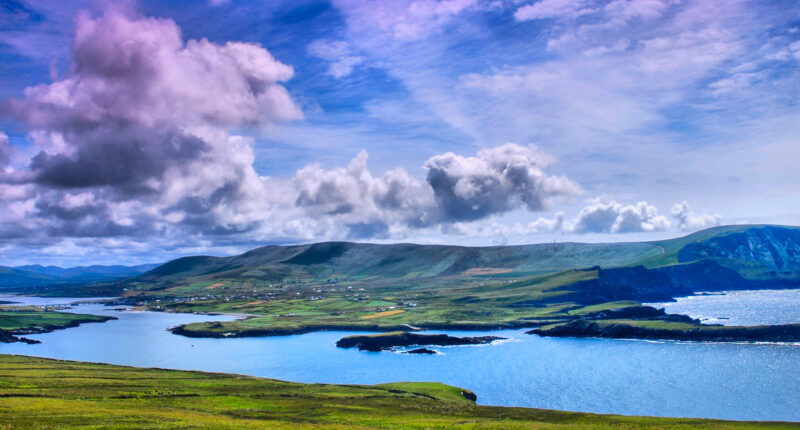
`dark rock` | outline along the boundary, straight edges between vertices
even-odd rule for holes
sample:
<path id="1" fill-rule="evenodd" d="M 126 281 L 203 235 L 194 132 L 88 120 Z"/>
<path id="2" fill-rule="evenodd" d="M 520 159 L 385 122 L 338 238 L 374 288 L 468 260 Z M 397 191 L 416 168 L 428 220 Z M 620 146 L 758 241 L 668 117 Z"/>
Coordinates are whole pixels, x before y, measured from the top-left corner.
<path id="1" fill-rule="evenodd" d="M 422 347 L 424 348 L 419 348 L 403 352 L 406 354 L 438 354 L 438 352 L 437 351 L 426 348 Z"/>
<path id="2" fill-rule="evenodd" d="M 465 398 L 473 402 L 477 402 L 477 396 L 474 392 L 467 390 L 462 390 L 460 394 Z"/>
<path id="3" fill-rule="evenodd" d="M 349 336 L 341 339 L 336 343 L 336 347 L 347 348 L 356 347 L 362 351 L 378 351 L 390 349 L 394 347 L 434 345 L 444 346 L 455 345 L 466 345 L 487 344 L 497 340 L 505 339 L 505 338 L 493 336 L 469 337 L 456 337 L 443 334 L 421 334 L 405 332 L 394 332 L 385 334 Z"/>
<path id="4" fill-rule="evenodd" d="M 36 344 L 41 343 L 40 341 L 16 336 L 11 332 L 7 330 L 0 329 L 0 343 L 10 343 L 21 342 L 29 344 Z"/>

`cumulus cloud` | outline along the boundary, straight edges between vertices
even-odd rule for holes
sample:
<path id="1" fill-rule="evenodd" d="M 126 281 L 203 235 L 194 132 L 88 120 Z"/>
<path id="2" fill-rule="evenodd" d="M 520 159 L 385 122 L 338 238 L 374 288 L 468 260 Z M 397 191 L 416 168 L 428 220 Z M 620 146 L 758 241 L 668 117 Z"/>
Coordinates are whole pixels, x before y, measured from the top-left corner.
<path id="1" fill-rule="evenodd" d="M 249 138 L 229 134 L 229 130 L 239 127 L 259 127 L 300 118 L 303 114 L 280 83 L 293 77 L 293 68 L 280 62 L 259 45 L 235 42 L 216 44 L 204 39 L 183 41 L 179 27 L 171 20 L 132 17 L 112 10 L 97 18 L 82 13 L 76 20 L 72 46 L 73 66 L 63 79 L 25 89 L 23 97 L 5 101 L 2 112 L 29 127 L 34 152 L 28 168 L 16 171 L 6 179 L 7 183 L 39 185 L 29 189 L 36 215 L 53 235 L 116 234 L 157 230 L 166 225 L 179 225 L 205 232 L 243 231 L 254 227 L 270 208 L 269 182 L 253 170 L 254 155 Z"/>
<path id="2" fill-rule="evenodd" d="M 550 157 L 537 151 L 534 147 L 526 147 L 514 144 L 506 144 L 498 147 L 482 150 L 474 157 L 466 157 L 451 153 L 434 156 L 427 161 L 424 166 L 427 170 L 427 181 L 433 190 L 437 204 L 444 218 L 451 221 L 470 221 L 522 207 L 532 211 L 540 211 L 549 206 L 552 202 L 577 196 L 582 192 L 580 186 L 564 176 L 549 175 L 547 171 L 552 161 Z"/>
<path id="3" fill-rule="evenodd" d="M 669 231 L 673 226 L 680 231 L 694 231 L 714 226 L 720 225 L 722 217 L 718 215 L 696 214 L 690 210 L 689 204 L 685 201 L 674 205 L 671 210 L 671 215 L 678 222 L 674 224 L 661 214 L 655 206 L 643 201 L 633 204 L 627 204 L 602 196 L 590 201 L 574 218 L 568 219 L 563 212 L 557 212 L 553 218 L 540 217 L 526 225 L 517 224 L 503 229 L 492 227 L 496 234 L 506 235 L 510 234 L 523 235 L 550 234 L 554 233 L 573 234 L 602 233 L 613 234 Z M 478 231 L 483 234 L 490 230 L 482 228 L 460 226 L 463 231 Z"/>
<path id="4" fill-rule="evenodd" d="M 540 217 L 526 225 L 515 225 L 511 230 L 514 234 L 529 235 L 558 233 L 571 234 L 602 233 L 613 234 L 666 231 L 673 225 L 665 216 L 660 215 L 656 207 L 643 201 L 633 204 L 626 204 L 604 197 L 598 197 L 590 201 L 574 218 L 568 219 L 563 212 L 557 212 L 553 218 Z"/>
<path id="5" fill-rule="evenodd" d="M 347 42 L 341 41 L 335 41 L 319 39 L 314 41 L 307 47 L 310 54 L 322 59 L 330 62 L 328 73 L 337 78 L 342 78 L 347 76 L 358 66 L 363 63 L 364 57 L 354 54 Z"/>
<path id="6" fill-rule="evenodd" d="M 642 232 L 663 231 L 669 228 L 671 224 L 667 218 L 659 214 L 657 208 L 644 201 L 633 204 L 623 204 L 615 201 L 599 198 L 582 209 L 574 221 L 572 232 L 579 233 L 619 233 Z"/>
<path id="7" fill-rule="evenodd" d="M 367 151 L 361 151 L 346 168 L 337 168 L 325 171 L 319 164 L 309 165 L 298 171 L 294 178 L 294 184 L 298 194 L 296 204 L 316 216 L 323 215 L 343 215 L 355 225 L 369 219 L 379 219 L 383 222 L 391 222 L 399 219 L 412 224 L 419 224 L 430 215 L 426 212 L 431 206 L 430 190 L 413 178 L 403 169 L 390 170 L 380 177 L 374 177 L 367 167 Z"/>
<path id="8" fill-rule="evenodd" d="M 552 160 L 534 148 L 511 144 L 482 150 L 472 158 L 450 153 L 441 154 L 430 158 L 423 166 L 427 171 L 426 184 L 414 179 L 403 169 L 391 170 L 379 177 L 373 176 L 367 168 L 367 155 L 364 150 L 345 168 L 326 170 L 316 163 L 299 170 L 293 179 L 298 195 L 296 203 L 313 216 L 336 216 L 347 222 L 351 229 L 367 232 L 398 223 L 407 228 L 418 228 L 464 221 L 474 221 L 520 208 L 535 212 L 543 210 L 555 201 L 572 198 L 581 192 L 581 188 L 566 177 L 547 174 L 547 170 Z"/>
<path id="9" fill-rule="evenodd" d="M 567 224 L 564 212 L 557 212 L 554 218 L 548 219 L 540 216 L 537 220 L 530 222 L 524 232 L 524 234 L 535 234 L 554 233 L 563 232 L 572 228 Z"/>
<path id="10" fill-rule="evenodd" d="M 696 214 L 691 210 L 687 201 L 683 201 L 674 205 L 671 210 L 671 214 L 678 222 L 678 226 L 681 231 L 694 231 L 715 226 L 720 225 L 722 219 L 721 215 L 716 214 L 712 215 L 706 214 Z"/>

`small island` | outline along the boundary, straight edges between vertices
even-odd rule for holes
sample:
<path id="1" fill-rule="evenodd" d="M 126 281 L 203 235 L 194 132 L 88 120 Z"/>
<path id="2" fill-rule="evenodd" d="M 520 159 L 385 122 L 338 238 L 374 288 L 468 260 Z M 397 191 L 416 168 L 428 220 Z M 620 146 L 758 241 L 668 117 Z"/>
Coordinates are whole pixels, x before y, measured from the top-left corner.
<path id="1" fill-rule="evenodd" d="M 495 341 L 507 339 L 502 337 L 492 336 L 468 337 L 457 337 L 444 334 L 422 334 L 398 331 L 399 332 L 393 332 L 369 335 L 357 335 L 345 337 L 336 342 L 336 346 L 342 348 L 351 348 L 356 347 L 361 351 L 370 351 L 374 352 L 386 350 L 392 350 L 396 347 L 419 346 L 428 346 L 435 345 L 440 346 L 463 345 L 473 345 L 488 344 Z M 421 348 L 412 353 L 419 353 L 430 354 L 426 348 Z"/>
<path id="2" fill-rule="evenodd" d="M 420 348 L 418 348 L 402 352 L 405 354 L 414 354 L 431 355 L 435 355 L 439 354 L 436 350 L 432 350 L 424 347 Z"/>

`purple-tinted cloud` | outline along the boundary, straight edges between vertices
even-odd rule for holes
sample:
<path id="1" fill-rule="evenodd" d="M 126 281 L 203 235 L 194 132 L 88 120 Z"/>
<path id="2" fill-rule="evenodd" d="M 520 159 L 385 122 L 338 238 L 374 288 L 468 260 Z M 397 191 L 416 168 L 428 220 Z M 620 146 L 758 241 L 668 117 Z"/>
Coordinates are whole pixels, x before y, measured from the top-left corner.
<path id="1" fill-rule="evenodd" d="M 276 60 L 269 52 L 255 44 L 231 42 L 222 45 L 203 40 L 182 41 L 180 30 L 173 21 L 153 18 L 134 18 L 112 10 L 97 19 L 82 13 L 76 20 L 72 51 L 74 64 L 63 79 L 25 89 L 24 97 L 5 101 L 4 113 L 29 127 L 36 151 L 27 170 L 13 172 L 7 180 L 16 183 L 34 183 L 41 186 L 32 197 L 37 217 L 43 219 L 52 235 L 118 234 L 158 230 L 162 224 L 183 224 L 199 230 L 217 231 L 221 226 L 236 231 L 252 227 L 255 214 L 268 206 L 269 187 L 253 170 L 254 155 L 248 139 L 228 134 L 231 129 L 246 126 L 260 127 L 303 117 L 281 82 L 292 78 L 292 68 Z M 247 208 L 245 219 L 225 215 Z M 252 199 L 262 202 L 260 208 L 253 208 Z"/>
<path id="2" fill-rule="evenodd" d="M 424 164 L 427 171 L 427 181 L 433 190 L 435 199 L 444 219 L 451 221 L 470 221 L 524 207 L 531 211 L 541 211 L 548 207 L 551 202 L 578 196 L 582 191 L 579 185 L 564 176 L 549 175 L 546 171 L 552 161 L 550 157 L 538 152 L 533 147 L 525 147 L 514 144 L 507 144 L 497 147 L 479 151 L 476 157 L 464 157 L 451 152 L 433 157 Z"/>
<path id="3" fill-rule="evenodd" d="M 509 143 L 498 147 L 482 150 L 474 157 L 466 157 L 452 153 L 441 154 L 430 158 L 423 167 L 427 170 L 427 184 L 414 179 L 403 169 L 390 170 L 380 177 L 374 177 L 366 167 L 367 153 L 362 151 L 346 168 L 324 170 L 318 165 L 310 165 L 297 172 L 294 181 L 298 194 L 296 204 L 313 216 L 327 216 L 340 217 L 360 231 L 373 231 L 376 221 L 384 231 L 387 225 L 397 224 L 401 228 L 418 228 L 463 221 L 475 221 L 521 208 L 540 212 L 556 201 L 572 198 L 581 192 L 581 188 L 566 177 L 547 174 L 551 159 L 532 148 Z"/>

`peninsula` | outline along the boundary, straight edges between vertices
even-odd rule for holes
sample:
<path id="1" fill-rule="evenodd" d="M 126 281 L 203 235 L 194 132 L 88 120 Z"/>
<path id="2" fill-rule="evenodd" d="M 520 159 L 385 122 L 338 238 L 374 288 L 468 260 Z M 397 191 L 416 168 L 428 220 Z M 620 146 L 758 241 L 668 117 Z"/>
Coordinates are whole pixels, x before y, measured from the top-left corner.
<path id="1" fill-rule="evenodd" d="M 36 307 L 0 307 L 0 343 L 24 342 L 32 344 L 41 342 L 19 336 L 26 335 L 51 332 L 57 330 L 76 327 L 82 324 L 104 322 L 117 319 L 116 317 L 81 314 L 53 311 L 46 311 Z"/>

